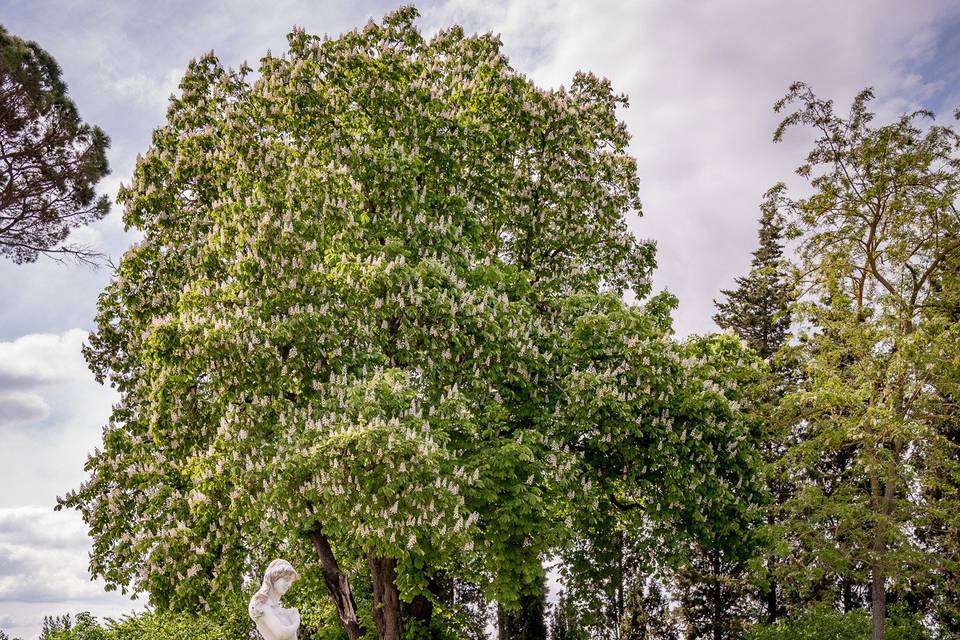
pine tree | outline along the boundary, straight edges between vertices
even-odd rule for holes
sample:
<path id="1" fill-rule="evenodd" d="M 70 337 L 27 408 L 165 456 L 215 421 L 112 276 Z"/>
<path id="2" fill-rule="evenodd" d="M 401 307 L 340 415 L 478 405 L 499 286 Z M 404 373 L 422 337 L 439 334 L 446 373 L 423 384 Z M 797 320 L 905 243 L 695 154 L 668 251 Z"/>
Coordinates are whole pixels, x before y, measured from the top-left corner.
<path id="1" fill-rule="evenodd" d="M 0 25 L 0 157 L 4 170 L 0 178 L 0 256 L 10 257 L 15 263 L 32 263 L 41 254 L 63 262 L 63 256 L 71 256 L 80 262 L 95 265 L 102 255 L 82 246 L 62 244 L 72 229 L 102 219 L 111 210 L 108 196 L 96 196 L 95 184 L 109 172 L 106 152 L 110 141 L 101 129 L 82 122 L 62 80 L 60 67 L 51 55 L 34 42 L 28 42 L 10 34 Z"/>
<path id="2" fill-rule="evenodd" d="M 783 259 L 784 239 L 784 225 L 775 207 L 764 205 L 759 221 L 758 247 L 753 253 L 750 270 L 747 275 L 736 278 L 736 289 L 721 290 L 727 301 L 715 303 L 717 310 L 714 319 L 720 328 L 731 330 L 752 348 L 768 365 L 768 377 L 758 410 L 764 423 L 764 434 L 762 451 L 767 469 L 767 489 L 772 500 L 767 510 L 766 525 L 771 526 L 777 521 L 776 508 L 790 492 L 789 486 L 772 473 L 772 466 L 786 451 L 786 436 L 775 417 L 776 407 L 781 397 L 795 380 L 795 363 L 785 350 L 790 334 L 790 305 L 794 297 L 788 273 L 788 263 Z M 761 595 L 767 621 L 772 623 L 783 614 L 784 608 L 780 600 L 771 560 L 767 560 L 768 567 L 760 580 L 765 586 Z M 731 568 L 737 575 L 724 576 L 729 580 L 745 578 L 746 567 L 719 559 L 708 563 Z M 716 602 L 713 610 L 729 609 L 724 602 Z M 715 581 L 723 576 L 713 576 Z"/>
<path id="3" fill-rule="evenodd" d="M 764 207 L 759 222 L 759 248 L 754 251 L 749 274 L 735 279 L 736 289 L 721 291 L 727 302 L 714 302 L 718 310 L 713 319 L 722 328 L 731 330 L 748 344 L 763 360 L 768 360 L 786 344 L 790 328 L 789 305 L 792 298 L 792 293 L 787 274 L 787 265 L 783 258 L 783 225 L 774 208 Z"/>
<path id="4" fill-rule="evenodd" d="M 748 575 L 745 564 L 739 559 L 729 559 L 724 549 L 698 547 L 686 565 L 677 572 L 677 585 L 680 596 L 680 611 L 686 630 L 686 640 L 731 640 L 743 637 L 749 615 Z"/>

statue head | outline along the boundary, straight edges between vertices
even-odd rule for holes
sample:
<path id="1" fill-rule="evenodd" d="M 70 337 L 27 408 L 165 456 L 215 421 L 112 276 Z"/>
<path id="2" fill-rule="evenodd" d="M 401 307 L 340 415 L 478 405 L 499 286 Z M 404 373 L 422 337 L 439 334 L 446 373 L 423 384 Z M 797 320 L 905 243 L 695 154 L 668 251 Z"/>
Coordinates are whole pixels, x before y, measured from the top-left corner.
<path id="1" fill-rule="evenodd" d="M 271 593 L 275 595 L 277 601 L 285 594 L 293 581 L 299 579 L 299 575 L 292 565 L 285 560 L 275 559 L 268 566 L 264 574 L 261 586 L 250 601 L 249 608 L 250 617 L 255 620 L 263 614 L 263 607 L 271 602 Z"/>

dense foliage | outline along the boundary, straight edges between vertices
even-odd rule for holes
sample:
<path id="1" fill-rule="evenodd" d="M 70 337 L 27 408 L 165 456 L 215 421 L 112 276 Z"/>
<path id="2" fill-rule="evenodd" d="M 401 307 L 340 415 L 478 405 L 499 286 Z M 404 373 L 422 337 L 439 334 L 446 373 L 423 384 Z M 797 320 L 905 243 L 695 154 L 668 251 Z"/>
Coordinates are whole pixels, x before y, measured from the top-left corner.
<path id="1" fill-rule="evenodd" d="M 100 219 L 110 211 L 108 196 L 96 197 L 95 184 L 109 172 L 106 154 L 110 141 L 100 128 L 83 123 L 62 79 L 61 69 L 53 57 L 36 43 L 25 41 L 10 34 L 0 25 L 0 176 L 0 256 L 10 257 L 15 263 L 33 262 L 42 254 L 62 261 L 66 256 L 91 264 L 101 255 L 84 246 L 62 244 L 72 229 Z"/>
<path id="2" fill-rule="evenodd" d="M 101 622 L 86 613 L 46 618 L 40 640 L 244 640 L 253 632 L 245 606 L 269 560 L 284 556 L 302 573 L 284 600 L 301 611 L 301 640 L 480 639 L 494 627 L 500 640 L 750 640 L 809 639 L 942 640 L 960 632 L 960 134 L 921 110 L 875 126 L 866 89 L 844 117 L 800 82 L 774 107 L 785 114 L 774 140 L 800 125 L 816 132 L 811 151 L 796 173 L 807 182 L 799 198 L 780 183 L 766 194 L 750 270 L 722 293 L 714 320 L 726 333 L 676 339 L 670 326 L 676 298 L 653 292 L 654 244 L 634 238 L 627 221 L 640 213 L 639 180 L 619 111 L 628 102 L 605 79 L 579 72 L 568 87 L 544 90 L 511 67 L 498 38 L 450 28 L 427 39 L 415 28 L 416 10 L 408 6 L 335 39 L 293 31 L 287 52 L 232 71 L 211 54 L 193 62 L 130 183 L 119 191 L 126 225 L 145 237 L 126 252 L 99 301 L 97 326 L 83 352 L 97 379 L 121 392 L 84 483 L 57 503 L 80 511 L 94 538 L 90 569 L 113 589 L 149 594 L 151 611 Z M 103 132 L 80 123 L 52 57 L 0 29 L 0 156 L 32 158 L 0 175 L 0 226 L 16 233 L 0 239 L 0 250 L 18 262 L 84 249 L 59 246 L 71 227 L 107 213 L 92 187 L 107 170 Z"/>
<path id="3" fill-rule="evenodd" d="M 953 525 L 938 515 L 959 510 L 955 492 L 917 492 L 958 476 L 957 450 L 943 429 L 956 418 L 937 409 L 953 384 L 960 326 L 955 319 L 929 314 L 926 307 L 942 294 L 944 270 L 960 255 L 960 217 L 956 208 L 960 189 L 960 136 L 949 126 L 923 124 L 932 114 L 922 111 L 904 115 L 889 124 L 874 128 L 868 104 L 873 95 L 868 89 L 857 96 L 847 117 L 835 116 L 830 102 L 818 99 L 806 85 L 796 83 L 776 108 L 794 107 L 775 133 L 778 140 L 788 127 L 805 123 L 818 132 L 814 147 L 797 173 L 809 180 L 812 196 L 792 200 L 781 184 L 770 192 L 771 205 L 785 212 L 799 244 L 798 261 L 807 295 L 797 310 L 802 323 L 804 385 L 784 398 L 784 411 L 794 419 L 797 442 L 783 457 L 782 466 L 799 484 L 780 531 L 791 544 L 796 571 L 791 577 L 806 594 L 823 598 L 840 583 L 868 582 L 873 640 L 883 639 L 888 593 L 924 608 L 924 593 L 950 589 L 950 582 L 936 584 L 956 568 L 956 559 L 915 534 L 933 518 L 949 529 Z"/>
<path id="4" fill-rule="evenodd" d="M 861 640 L 870 636 L 871 630 L 870 613 L 863 609 L 856 609 L 847 613 L 841 613 L 831 607 L 818 605 L 771 625 L 766 624 L 754 626 L 747 635 L 747 640 Z M 885 637 L 888 640 L 933 640 L 939 636 L 932 635 L 916 617 L 901 611 L 895 611 L 889 622 Z M 945 639 L 949 636 L 941 636 Z"/>
<path id="5" fill-rule="evenodd" d="M 443 585 L 453 578 L 474 585 L 508 612 L 542 591 L 542 559 L 576 540 L 595 539 L 606 528 L 645 528 L 645 543 L 667 555 L 681 552 L 687 539 L 744 539 L 755 507 L 758 428 L 743 409 L 759 374 L 756 360 L 736 338 L 709 335 L 680 342 L 670 336 L 671 295 L 649 296 L 654 247 L 629 233 L 625 217 L 639 211 L 637 174 L 616 109 L 627 102 L 602 79 L 579 72 L 568 89 L 542 90 L 511 68 L 493 36 L 466 36 L 456 26 L 425 41 L 414 26 L 415 10 L 407 7 L 334 40 L 293 32 L 288 55 L 264 57 L 254 82 L 247 67 L 227 71 L 211 54 L 193 63 L 129 186 L 121 190 L 125 224 L 143 230 L 144 240 L 126 253 L 99 303 L 98 327 L 84 353 L 99 380 L 115 384 L 122 397 L 88 466 L 91 479 L 59 504 L 81 510 L 94 539 L 91 569 L 112 587 L 145 591 L 161 610 L 218 609 L 224 595 L 243 589 L 273 555 L 286 557 L 304 570 L 305 591 L 325 585 L 347 637 L 358 638 L 374 628 L 381 639 L 436 629 L 452 604 Z M 625 303 L 627 289 L 644 304 Z"/>

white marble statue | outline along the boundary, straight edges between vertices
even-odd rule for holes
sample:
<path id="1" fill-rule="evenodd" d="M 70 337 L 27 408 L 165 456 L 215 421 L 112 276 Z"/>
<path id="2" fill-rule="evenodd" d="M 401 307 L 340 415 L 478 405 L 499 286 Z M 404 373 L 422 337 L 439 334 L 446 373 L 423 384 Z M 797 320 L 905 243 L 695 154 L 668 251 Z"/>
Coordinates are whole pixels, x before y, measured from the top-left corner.
<path id="1" fill-rule="evenodd" d="M 259 632 L 265 640 L 296 640 L 300 619 L 297 608 L 286 608 L 281 606 L 280 599 L 295 580 L 299 579 L 299 575 L 290 563 L 285 560 L 278 559 L 272 561 L 265 572 L 261 586 L 250 600 L 248 611 Z"/>

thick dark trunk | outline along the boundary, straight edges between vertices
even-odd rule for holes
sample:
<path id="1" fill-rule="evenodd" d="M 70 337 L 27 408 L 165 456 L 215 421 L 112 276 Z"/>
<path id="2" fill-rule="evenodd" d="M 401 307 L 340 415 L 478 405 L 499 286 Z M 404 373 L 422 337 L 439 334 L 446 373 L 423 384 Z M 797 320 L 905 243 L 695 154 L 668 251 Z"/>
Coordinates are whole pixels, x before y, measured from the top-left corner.
<path id="1" fill-rule="evenodd" d="M 367 559 L 372 573 L 374 605 L 373 610 L 373 618 L 377 627 L 379 640 L 400 640 L 402 628 L 399 594 L 396 584 L 396 560 L 389 558 L 376 557 L 370 554 Z"/>
<path id="2" fill-rule="evenodd" d="M 431 596 L 417 595 L 406 607 L 406 620 L 416 624 L 424 630 L 430 630 L 434 608 L 434 601 L 438 602 L 449 607 L 453 607 L 454 591 L 454 582 L 442 572 L 431 574 L 428 579 L 428 586 Z"/>
<path id="3" fill-rule="evenodd" d="M 365 632 L 358 622 L 356 604 L 347 577 L 340 569 L 327 538 L 319 526 L 308 533 L 320 558 L 325 583 L 330 596 L 334 603 L 349 640 L 359 640 Z"/>
<path id="4" fill-rule="evenodd" d="M 407 614 L 408 620 L 416 623 L 424 629 L 429 629 L 431 624 L 433 609 L 433 602 L 427 597 L 417 594 L 407 608 Z"/>

